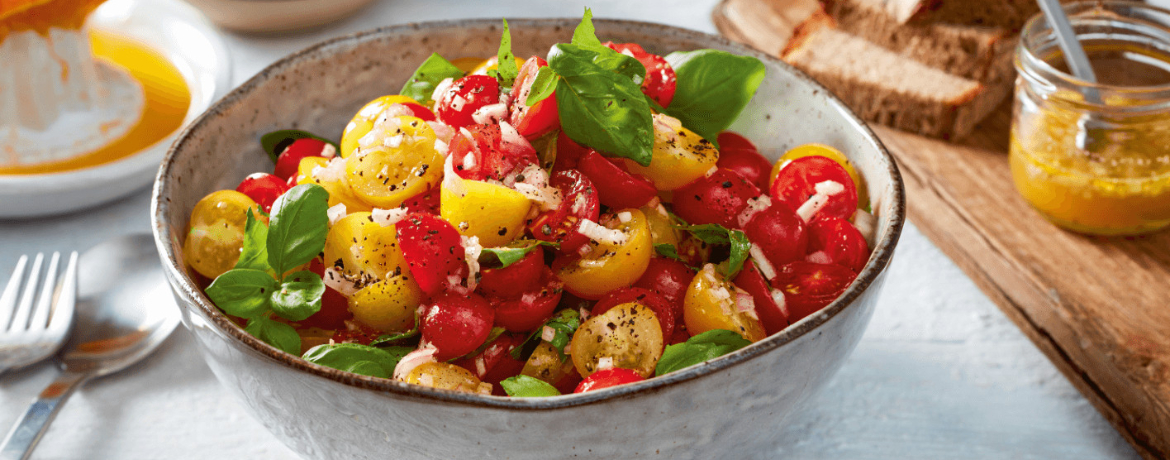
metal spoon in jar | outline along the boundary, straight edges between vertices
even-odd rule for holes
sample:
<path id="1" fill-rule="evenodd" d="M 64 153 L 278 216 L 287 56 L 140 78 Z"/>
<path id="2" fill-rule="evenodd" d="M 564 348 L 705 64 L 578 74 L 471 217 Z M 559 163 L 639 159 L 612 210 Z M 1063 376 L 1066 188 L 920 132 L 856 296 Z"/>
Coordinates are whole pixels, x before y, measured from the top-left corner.
<path id="1" fill-rule="evenodd" d="M 1075 33 L 1067 16 L 1058 0 L 1038 0 L 1038 3 L 1055 35 L 1066 62 L 1075 77 L 1091 84 L 1097 84 L 1097 79 L 1089 59 Z M 1106 124 L 1090 115 L 1083 115 L 1078 121 L 1078 129 L 1075 146 L 1080 150 L 1092 153 L 1106 147 L 1108 142 Z M 1082 92 L 1085 103 L 1102 106 L 1103 102 L 1097 89 L 1087 85 Z"/>
<path id="2" fill-rule="evenodd" d="M 8 434 L 0 448 L 0 460 L 27 459 L 62 406 L 75 390 L 87 381 L 123 370 L 153 352 L 170 334 L 178 323 L 179 313 L 164 276 L 152 237 L 141 234 L 121 237 L 106 241 L 90 249 L 80 256 L 78 270 L 78 296 L 74 329 L 71 337 L 56 357 L 62 372 L 36 399 Z"/>

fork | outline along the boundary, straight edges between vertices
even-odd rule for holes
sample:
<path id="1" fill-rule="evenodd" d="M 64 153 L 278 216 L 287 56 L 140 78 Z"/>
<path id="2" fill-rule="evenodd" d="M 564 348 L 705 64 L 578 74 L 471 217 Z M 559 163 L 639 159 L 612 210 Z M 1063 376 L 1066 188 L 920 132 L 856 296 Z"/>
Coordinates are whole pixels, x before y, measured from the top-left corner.
<path id="1" fill-rule="evenodd" d="M 51 257 L 39 297 L 34 307 L 34 299 L 38 286 L 44 253 L 37 253 L 24 290 L 18 301 L 17 294 L 29 256 L 21 256 L 7 285 L 0 297 L 0 375 L 9 370 L 26 366 L 40 361 L 53 355 L 64 343 L 73 321 L 77 294 L 77 251 L 71 254 L 64 274 L 59 281 L 57 275 L 60 253 L 56 251 Z"/>

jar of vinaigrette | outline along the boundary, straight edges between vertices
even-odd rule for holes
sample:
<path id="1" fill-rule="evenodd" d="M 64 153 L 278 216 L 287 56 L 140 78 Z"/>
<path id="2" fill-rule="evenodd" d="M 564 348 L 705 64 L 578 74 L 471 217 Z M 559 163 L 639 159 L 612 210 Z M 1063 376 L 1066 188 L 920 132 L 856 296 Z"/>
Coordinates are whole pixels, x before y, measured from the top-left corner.
<path id="1" fill-rule="evenodd" d="M 1132 235 L 1155 231 L 1170 225 L 1170 11 L 1135 2 L 1095 1 L 1064 5 L 1075 32 L 1093 66 L 1098 82 L 1094 85 L 1071 75 L 1054 34 L 1043 17 L 1034 17 L 1024 26 L 1014 61 L 1019 74 L 1016 84 L 1009 160 L 1016 189 L 1043 216 L 1058 226 L 1078 232 L 1102 235 Z"/>

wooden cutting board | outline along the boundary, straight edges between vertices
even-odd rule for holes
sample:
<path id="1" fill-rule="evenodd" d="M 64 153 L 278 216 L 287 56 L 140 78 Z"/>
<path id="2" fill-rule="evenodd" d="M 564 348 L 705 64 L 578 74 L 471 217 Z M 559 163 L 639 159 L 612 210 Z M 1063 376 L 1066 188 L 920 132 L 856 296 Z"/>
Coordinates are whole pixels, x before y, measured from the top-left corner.
<path id="1" fill-rule="evenodd" d="M 909 217 L 947 256 L 951 257 L 1145 458 L 1170 458 L 1170 231 L 1143 237 L 1121 238 L 1090 237 L 1063 231 L 1047 222 L 1018 195 L 1012 183 L 1007 157 L 1011 109 L 1010 100 L 984 121 L 970 137 L 952 144 L 875 125 L 875 131 L 898 161 L 906 185 Z M 763 0 L 724 0 L 713 12 L 714 23 L 725 36 L 775 54 L 784 39 L 766 25 L 787 23 Z M 760 2 L 744 14 L 744 3 Z"/>

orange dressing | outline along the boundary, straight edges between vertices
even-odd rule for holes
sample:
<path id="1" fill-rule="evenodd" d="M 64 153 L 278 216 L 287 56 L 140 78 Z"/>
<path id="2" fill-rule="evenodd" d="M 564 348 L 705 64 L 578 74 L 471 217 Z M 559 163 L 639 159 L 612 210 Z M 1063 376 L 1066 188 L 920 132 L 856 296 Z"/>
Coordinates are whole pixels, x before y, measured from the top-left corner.
<path id="1" fill-rule="evenodd" d="M 135 40 L 99 30 L 90 31 L 94 56 L 126 71 L 143 87 L 145 99 L 143 113 L 138 122 L 121 138 L 95 151 L 76 157 L 61 161 L 29 165 L 0 167 L 0 173 L 13 175 L 51 173 L 60 172 L 96 166 L 122 159 L 141 151 L 159 142 L 180 128 L 191 103 L 191 95 L 185 79 L 176 67 L 164 56 Z"/>

